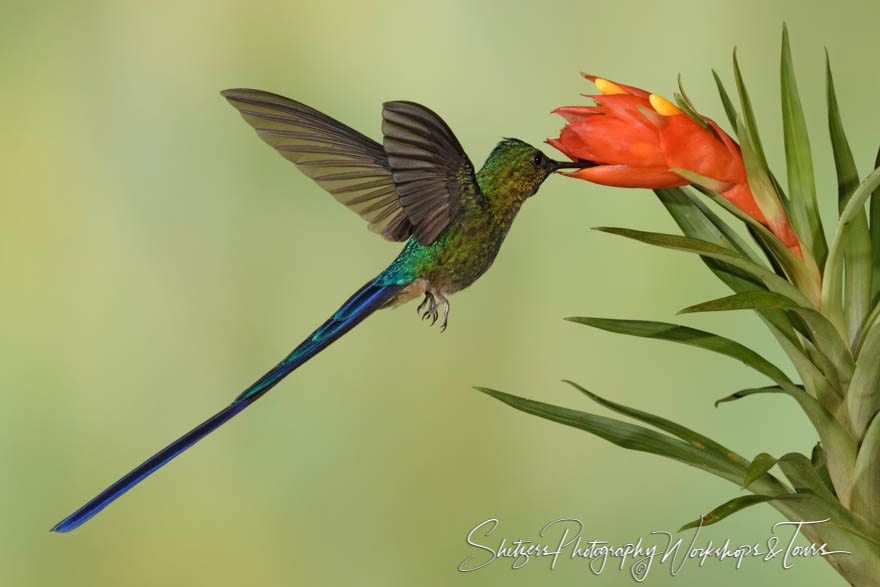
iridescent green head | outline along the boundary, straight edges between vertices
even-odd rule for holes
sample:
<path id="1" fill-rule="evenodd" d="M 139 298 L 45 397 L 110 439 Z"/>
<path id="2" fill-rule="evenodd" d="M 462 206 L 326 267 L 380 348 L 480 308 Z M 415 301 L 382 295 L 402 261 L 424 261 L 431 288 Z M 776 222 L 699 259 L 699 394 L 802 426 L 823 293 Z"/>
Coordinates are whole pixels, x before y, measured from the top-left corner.
<path id="1" fill-rule="evenodd" d="M 551 174 L 561 168 L 579 168 L 590 164 L 585 162 L 560 162 L 550 159 L 538 149 L 518 139 L 505 137 L 493 150 L 487 159 L 480 173 L 493 189 L 503 190 L 506 194 L 522 200 L 535 194 L 546 178 Z"/>

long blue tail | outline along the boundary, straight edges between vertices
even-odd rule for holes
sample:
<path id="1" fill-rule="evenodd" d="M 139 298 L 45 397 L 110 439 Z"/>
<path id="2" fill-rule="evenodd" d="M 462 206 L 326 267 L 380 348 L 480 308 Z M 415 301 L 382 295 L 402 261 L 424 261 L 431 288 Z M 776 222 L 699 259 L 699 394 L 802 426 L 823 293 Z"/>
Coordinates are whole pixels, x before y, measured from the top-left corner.
<path id="1" fill-rule="evenodd" d="M 346 301 L 337 312 L 297 347 L 282 361 L 244 391 L 228 406 L 163 449 L 116 482 L 72 514 L 54 526 L 51 531 L 67 532 L 78 527 L 162 466 L 229 420 L 258 399 L 288 374 L 317 354 L 395 296 L 405 286 L 400 284 L 377 285 L 373 282 L 369 282 Z"/>

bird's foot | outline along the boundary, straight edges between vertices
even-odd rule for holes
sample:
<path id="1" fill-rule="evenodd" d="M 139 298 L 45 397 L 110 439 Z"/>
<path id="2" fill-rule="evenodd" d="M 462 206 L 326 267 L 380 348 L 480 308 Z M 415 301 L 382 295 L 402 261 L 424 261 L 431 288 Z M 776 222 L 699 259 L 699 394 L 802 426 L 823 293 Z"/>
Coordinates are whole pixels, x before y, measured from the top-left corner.
<path id="1" fill-rule="evenodd" d="M 417 308 L 417 313 L 421 315 L 422 319 L 424 320 L 431 316 L 437 304 L 434 297 L 430 291 L 426 291 L 424 299 Z M 423 311 L 427 306 L 427 310 L 423 312 Z M 434 319 L 436 320 L 436 316 Z"/>
<path id="2" fill-rule="evenodd" d="M 443 306 L 442 315 L 441 332 L 445 331 L 447 327 L 448 317 L 450 306 L 449 301 L 438 291 L 434 292 L 439 299 L 439 305 Z"/>
<path id="3" fill-rule="evenodd" d="M 442 314 L 441 331 L 446 330 L 449 311 L 449 301 L 437 290 L 425 291 L 425 297 L 417 309 L 423 320 L 431 318 L 431 325 L 434 325 L 440 317 L 440 312 L 442 307 Z"/>

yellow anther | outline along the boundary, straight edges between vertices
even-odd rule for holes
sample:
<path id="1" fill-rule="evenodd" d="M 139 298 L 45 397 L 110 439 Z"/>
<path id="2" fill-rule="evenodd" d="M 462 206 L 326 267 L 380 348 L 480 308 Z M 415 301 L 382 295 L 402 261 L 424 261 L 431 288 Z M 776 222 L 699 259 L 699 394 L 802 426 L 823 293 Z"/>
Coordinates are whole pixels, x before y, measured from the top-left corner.
<path id="1" fill-rule="evenodd" d="M 649 97 L 649 101 L 653 109 L 660 114 L 667 116 L 681 114 L 681 110 L 669 101 L 662 97 L 652 93 Z"/>
<path id="2" fill-rule="evenodd" d="M 628 94 L 628 92 L 613 82 L 600 78 L 596 78 L 593 82 L 601 94 L 605 95 L 624 94 Z"/>

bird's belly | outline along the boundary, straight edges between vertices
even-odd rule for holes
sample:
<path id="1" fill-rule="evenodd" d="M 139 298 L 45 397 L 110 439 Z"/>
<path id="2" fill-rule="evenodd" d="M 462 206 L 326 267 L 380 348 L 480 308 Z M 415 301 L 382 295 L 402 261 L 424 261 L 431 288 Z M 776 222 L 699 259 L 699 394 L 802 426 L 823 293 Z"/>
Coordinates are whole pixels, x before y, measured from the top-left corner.
<path id="1" fill-rule="evenodd" d="M 446 293 L 454 293 L 471 285 L 489 269 L 498 253 L 499 247 L 492 239 L 468 239 L 462 237 L 456 246 L 446 247 L 434 269 L 428 274 L 427 278 L 431 288 Z"/>

